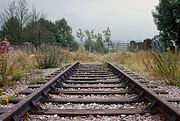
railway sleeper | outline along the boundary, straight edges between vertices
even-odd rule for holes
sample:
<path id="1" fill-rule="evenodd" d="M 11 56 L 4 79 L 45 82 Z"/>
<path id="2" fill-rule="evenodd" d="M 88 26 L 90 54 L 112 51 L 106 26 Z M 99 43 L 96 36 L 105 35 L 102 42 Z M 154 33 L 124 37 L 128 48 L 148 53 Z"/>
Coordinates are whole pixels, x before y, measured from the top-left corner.
<path id="1" fill-rule="evenodd" d="M 60 116 L 78 116 L 93 115 L 110 116 L 115 116 L 124 114 L 125 115 L 129 115 L 142 114 L 142 115 L 147 113 L 151 114 L 155 114 L 154 113 L 153 111 L 149 111 L 144 109 L 132 109 L 134 110 L 130 109 L 108 109 L 110 110 L 104 109 L 42 109 L 44 110 L 34 111 L 33 110 L 32 114 L 41 115 L 54 115 L 56 114 Z"/>

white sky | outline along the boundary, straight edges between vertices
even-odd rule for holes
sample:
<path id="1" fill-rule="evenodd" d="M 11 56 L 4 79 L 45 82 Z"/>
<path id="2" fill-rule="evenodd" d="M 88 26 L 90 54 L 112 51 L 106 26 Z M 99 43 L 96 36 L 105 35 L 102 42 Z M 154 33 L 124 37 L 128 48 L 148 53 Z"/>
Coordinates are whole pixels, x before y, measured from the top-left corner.
<path id="1" fill-rule="evenodd" d="M 131 40 L 136 40 L 141 41 L 147 37 L 151 38 L 158 33 L 155 25 L 153 21 L 153 18 L 151 13 L 154 8 L 154 6 L 158 4 L 159 0 L 27 0 L 30 7 L 33 6 L 40 11 L 43 11 L 46 15 L 47 19 L 54 21 L 62 18 L 63 16 L 68 22 L 68 23 L 72 28 L 74 34 L 79 28 L 86 29 L 90 29 L 90 30 L 94 29 L 96 33 L 101 32 L 107 28 L 105 27 L 110 27 L 112 35 L 112 40 L 124 42 Z M 9 1 L 14 1 L 12 0 L 0 0 L 0 12 L 2 12 L 4 7 L 8 5 Z"/>

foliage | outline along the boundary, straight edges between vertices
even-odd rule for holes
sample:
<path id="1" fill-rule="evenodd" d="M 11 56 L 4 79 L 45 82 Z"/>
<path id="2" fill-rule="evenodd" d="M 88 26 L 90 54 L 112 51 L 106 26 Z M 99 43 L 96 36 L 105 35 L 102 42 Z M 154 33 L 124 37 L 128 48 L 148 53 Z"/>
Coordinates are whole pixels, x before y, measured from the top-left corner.
<path id="1" fill-rule="evenodd" d="M 2 91 L 4 90 L 0 88 L 0 97 L 2 95 L 4 91 Z"/>
<path id="2" fill-rule="evenodd" d="M 59 47 L 54 45 L 55 46 L 48 44 L 43 44 L 34 49 L 33 54 L 34 54 L 36 59 L 37 67 L 41 69 L 50 68 L 58 67 L 60 63 L 59 60 L 60 62 L 60 49 Z"/>
<path id="3" fill-rule="evenodd" d="M 68 62 L 74 62 L 79 61 L 83 63 L 101 63 L 102 59 L 101 61 L 102 57 L 102 55 L 101 54 L 86 52 L 88 51 L 80 52 L 82 51 L 78 51 L 74 52 L 70 52 L 67 57 L 66 60 Z"/>
<path id="4" fill-rule="evenodd" d="M 73 36 L 72 33 L 72 28 L 68 25 L 66 20 L 63 18 L 60 20 L 55 21 L 55 31 L 56 43 L 57 43 L 62 47 L 68 48 L 69 49 L 73 48 L 74 45 L 72 44 L 76 43 L 73 41 L 75 41 Z M 76 44 L 77 46 L 77 43 Z"/>
<path id="5" fill-rule="evenodd" d="M 8 74 L 8 56 L 3 54 L 0 56 L 0 85 L 2 86 L 4 82 L 7 82 Z"/>
<path id="6" fill-rule="evenodd" d="M 19 21 L 16 17 L 12 17 L 10 18 L 5 22 L 4 23 L 1 28 L 2 28 L 1 32 L 1 36 L 4 36 L 2 37 L 6 36 L 12 44 L 16 44 L 21 43 L 20 38 L 21 38 L 20 35 L 21 31 L 22 33 L 21 29 L 21 25 Z"/>
<path id="7" fill-rule="evenodd" d="M 11 43 L 16 44 L 22 43 L 24 41 L 23 34 L 23 30 L 26 24 L 30 19 L 31 17 L 26 0 L 19 0 L 18 2 L 14 1 L 10 3 L 9 4 L 8 8 L 6 8 L 3 10 L 5 11 L 0 14 L 0 20 L 2 25 L 1 30 L 1 37 L 7 36 L 7 37 Z"/>
<path id="8" fill-rule="evenodd" d="M 2 96 L 0 100 L 0 104 L 7 105 L 9 102 L 9 97 L 7 96 Z"/>
<path id="9" fill-rule="evenodd" d="M 73 41 L 69 44 L 70 46 L 69 50 L 72 51 L 77 51 L 79 48 L 79 43 L 77 41 Z"/>
<path id="10" fill-rule="evenodd" d="M 84 47 L 85 45 L 85 50 L 90 51 L 88 52 L 93 52 L 94 42 L 95 37 L 96 39 L 96 35 L 94 34 L 94 30 L 88 31 L 90 30 L 86 30 L 84 31 L 85 33 L 86 38 L 85 36 L 85 42 Z"/>
<path id="11" fill-rule="evenodd" d="M 110 46 L 113 47 L 112 44 L 112 42 L 110 38 L 111 36 L 111 32 L 108 26 L 107 29 L 108 30 L 103 31 L 105 39 L 104 42 L 106 42 L 108 46 L 108 53 L 110 50 Z"/>
<path id="12" fill-rule="evenodd" d="M 176 85 L 180 85 L 180 66 L 179 68 L 180 60 L 180 54 L 176 53 L 177 54 L 170 53 L 172 52 L 162 53 L 156 52 L 152 52 L 151 55 L 152 60 L 146 59 L 145 58 L 144 63 L 146 67 L 147 71 L 152 72 L 150 73 L 154 72 L 152 73 L 159 75 L 164 79 L 167 84 Z"/>
<path id="13" fill-rule="evenodd" d="M 83 48 L 83 40 L 85 35 L 84 34 L 82 30 L 83 29 L 79 29 L 76 33 L 76 36 L 80 39 L 81 43 L 81 48 Z"/>
<path id="14" fill-rule="evenodd" d="M 12 84 L 17 81 L 21 79 L 24 74 L 29 68 L 30 67 L 27 55 L 26 56 L 25 52 L 18 51 L 15 53 L 5 54 L 1 54 L 0 57 L 0 86 L 2 86 L 8 84 Z"/>
<path id="15" fill-rule="evenodd" d="M 55 43 L 61 46 L 62 47 L 67 48 L 70 50 L 76 50 L 79 48 L 79 44 L 74 40 L 74 36 L 72 34 L 72 29 L 67 23 L 67 21 L 63 18 L 54 22 L 48 20 L 47 21 L 43 15 L 36 11 L 35 7 L 30 11 L 27 4 L 26 0 L 19 0 L 18 2 L 16 1 L 10 2 L 8 7 L 4 9 L 4 10 L 0 15 L 1 28 L 0 29 L 0 37 L 2 38 L 7 37 L 8 40 L 13 44 L 18 44 L 16 45 L 22 44 L 25 42 L 29 42 L 33 44 L 36 47 L 44 43 L 46 44 L 48 43 L 55 44 Z"/>
<path id="16" fill-rule="evenodd" d="M 25 28 L 26 40 L 31 40 L 28 42 L 30 42 L 36 47 L 40 45 L 40 44 L 47 43 L 55 43 L 56 39 L 55 41 L 54 30 L 55 32 L 54 28 L 54 24 L 50 21 L 47 20 L 43 18 L 42 18 L 38 19 L 39 20 L 29 22 Z"/>
<path id="17" fill-rule="evenodd" d="M 180 47 L 180 0 L 160 0 L 160 2 L 158 6 L 156 6 L 156 10 L 153 13 L 154 20 L 157 27 L 160 32 L 161 38 L 165 45 L 166 45 L 166 49 L 168 47 L 172 47 L 174 42 L 179 49 Z"/>
<path id="18" fill-rule="evenodd" d="M 112 53 L 105 55 L 104 60 L 109 61 L 113 63 L 121 64 L 126 66 L 128 68 L 138 72 L 145 72 L 146 70 L 146 68 L 143 62 L 143 60 L 148 59 L 146 58 L 151 59 L 150 55 L 149 57 L 150 53 L 146 51 L 139 51 L 134 53 L 130 52 L 125 52 L 121 51 L 121 52 Z"/>
<path id="19" fill-rule="evenodd" d="M 94 44 L 94 50 L 97 52 L 102 53 L 106 53 L 107 52 L 107 48 L 106 50 L 104 43 L 103 42 L 102 34 L 97 34 L 95 43 Z"/>
<path id="20" fill-rule="evenodd" d="M 94 33 L 94 30 L 85 30 L 83 34 L 83 32 L 80 28 L 79 31 L 77 33 L 77 37 L 80 38 L 80 39 L 82 43 L 83 42 L 83 38 L 85 38 L 84 47 L 86 51 L 92 52 L 105 53 L 107 51 L 104 44 L 102 34 L 99 33 L 97 34 Z M 83 44 L 81 43 L 81 47 Z"/>

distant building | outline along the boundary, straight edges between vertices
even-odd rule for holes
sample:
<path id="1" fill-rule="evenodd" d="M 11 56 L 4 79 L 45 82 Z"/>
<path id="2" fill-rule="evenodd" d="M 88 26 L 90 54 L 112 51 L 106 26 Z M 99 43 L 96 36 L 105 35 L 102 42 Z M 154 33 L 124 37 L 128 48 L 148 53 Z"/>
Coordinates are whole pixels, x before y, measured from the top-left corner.
<path id="1" fill-rule="evenodd" d="M 128 49 L 129 43 L 125 43 L 117 42 L 113 42 L 113 48 L 117 50 L 127 50 Z"/>
<path id="2" fill-rule="evenodd" d="M 130 41 L 130 44 L 128 48 L 129 48 L 129 50 L 134 52 L 135 51 L 143 50 L 146 51 L 152 48 L 151 44 L 152 42 L 152 40 L 148 38 L 146 39 L 142 42 L 140 42 Z"/>

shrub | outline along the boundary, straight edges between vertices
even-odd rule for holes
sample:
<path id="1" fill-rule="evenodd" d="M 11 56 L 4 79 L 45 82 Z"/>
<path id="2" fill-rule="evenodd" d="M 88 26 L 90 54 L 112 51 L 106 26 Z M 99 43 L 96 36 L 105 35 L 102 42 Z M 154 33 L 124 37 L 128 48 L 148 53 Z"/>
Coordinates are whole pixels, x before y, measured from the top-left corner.
<path id="1" fill-rule="evenodd" d="M 60 48 L 58 46 L 47 44 L 43 44 L 39 46 L 34 50 L 33 51 L 34 55 L 35 55 L 37 66 L 39 69 L 52 68 L 58 67 L 60 63 L 59 60 L 60 62 Z"/>

